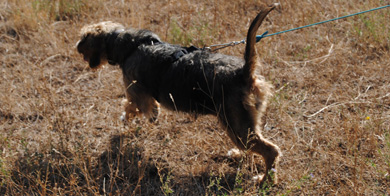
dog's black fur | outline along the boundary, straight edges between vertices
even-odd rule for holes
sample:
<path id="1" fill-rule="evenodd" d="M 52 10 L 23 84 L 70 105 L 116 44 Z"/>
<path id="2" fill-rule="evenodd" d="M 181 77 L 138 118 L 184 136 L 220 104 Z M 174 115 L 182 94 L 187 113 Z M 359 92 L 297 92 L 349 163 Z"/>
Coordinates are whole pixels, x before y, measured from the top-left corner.
<path id="1" fill-rule="evenodd" d="M 266 163 L 266 172 L 262 182 L 268 178 L 272 167 L 277 167 L 278 158 L 281 153 L 278 147 L 262 137 L 261 132 L 261 118 L 266 108 L 268 98 L 271 94 L 270 85 L 254 74 L 256 67 L 259 66 L 255 45 L 255 34 L 265 17 L 274 7 L 269 7 L 263 9 L 253 21 L 248 32 L 246 49 L 244 59 L 211 52 L 204 50 L 197 50 L 187 53 L 183 47 L 162 42 L 158 36 L 150 31 L 144 30 L 125 29 L 122 25 L 110 22 L 105 22 L 87 26 L 82 29 L 82 37 L 77 46 L 78 52 L 84 55 L 84 59 L 88 61 L 91 68 L 96 68 L 107 61 L 111 64 L 120 66 L 123 72 L 123 77 L 126 89 L 126 119 L 137 114 L 145 114 L 152 122 L 157 119 L 160 104 L 168 109 L 197 114 L 215 114 L 227 130 L 229 136 L 239 149 L 249 149 L 263 156 Z"/>

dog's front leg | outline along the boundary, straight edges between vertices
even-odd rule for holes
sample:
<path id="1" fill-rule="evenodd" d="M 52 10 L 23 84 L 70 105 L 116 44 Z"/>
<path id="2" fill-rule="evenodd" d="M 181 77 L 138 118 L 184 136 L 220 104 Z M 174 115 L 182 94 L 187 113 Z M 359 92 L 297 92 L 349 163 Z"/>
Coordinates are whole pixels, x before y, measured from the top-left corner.
<path id="1" fill-rule="evenodd" d="M 133 118 L 141 114 L 135 103 L 132 102 L 127 99 L 123 99 L 122 101 L 122 105 L 124 105 L 124 109 L 125 111 L 123 117 L 122 115 L 122 119 L 125 121 L 127 121 L 131 118 Z"/>
<path id="2" fill-rule="evenodd" d="M 136 103 L 129 101 L 128 99 L 124 99 L 121 104 L 123 104 L 125 109 L 125 113 L 122 118 L 126 121 L 137 116 L 141 115 L 142 112 L 144 114 L 146 118 L 148 118 L 150 122 L 156 122 L 159 114 L 160 108 L 159 110 L 159 105 L 155 100 L 151 99 L 150 99 L 146 102 L 144 102 L 138 107 Z"/>
<path id="3" fill-rule="evenodd" d="M 145 113 L 145 115 L 149 120 L 151 122 L 155 122 L 157 121 L 160 110 L 158 102 L 154 100 L 151 100 L 150 106 L 148 110 L 148 113 Z"/>
<path id="4" fill-rule="evenodd" d="M 157 120 L 159 113 L 159 105 L 157 101 L 151 96 L 143 86 L 137 83 L 132 83 L 132 85 L 127 85 L 126 94 L 127 100 L 124 102 L 126 115 L 125 116 L 126 119 L 137 116 L 137 115 L 144 114 L 145 117 L 149 119 L 150 122 L 154 122 Z"/>

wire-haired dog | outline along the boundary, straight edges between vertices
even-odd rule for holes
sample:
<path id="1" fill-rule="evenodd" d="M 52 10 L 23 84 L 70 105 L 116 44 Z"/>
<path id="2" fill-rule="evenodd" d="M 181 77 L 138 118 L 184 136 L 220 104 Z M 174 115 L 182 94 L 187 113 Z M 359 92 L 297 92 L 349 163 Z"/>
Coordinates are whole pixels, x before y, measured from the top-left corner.
<path id="1" fill-rule="evenodd" d="M 252 22 L 247 35 L 247 43 L 244 57 L 244 61 L 239 58 L 193 48 L 187 48 L 162 42 L 158 36 L 151 31 L 126 28 L 119 24 L 111 22 L 103 22 L 83 27 L 81 31 L 81 39 L 77 45 L 77 51 L 83 55 L 85 60 L 89 62 L 90 68 L 96 68 L 107 62 L 113 65 L 119 65 L 123 72 L 123 78 L 126 90 L 127 102 L 125 106 L 126 119 L 142 113 L 152 121 L 156 121 L 159 111 L 159 104 L 171 110 L 200 114 L 211 114 L 216 115 L 221 123 L 226 129 L 229 136 L 239 149 L 248 149 L 263 156 L 266 166 L 265 174 L 261 181 L 272 180 L 269 173 L 274 170 L 276 183 L 276 169 L 281 152 L 277 146 L 263 138 L 261 134 L 261 118 L 266 109 L 267 103 L 271 93 L 271 85 L 255 75 L 256 66 L 260 66 L 255 46 L 257 30 L 266 16 L 275 6 L 271 6 L 263 9 Z"/>

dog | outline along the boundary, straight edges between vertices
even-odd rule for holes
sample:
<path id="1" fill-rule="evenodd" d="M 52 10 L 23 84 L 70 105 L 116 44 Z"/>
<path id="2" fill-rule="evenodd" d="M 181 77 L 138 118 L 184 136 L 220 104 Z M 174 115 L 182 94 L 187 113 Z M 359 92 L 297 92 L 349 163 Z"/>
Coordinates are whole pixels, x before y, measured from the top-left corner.
<path id="1" fill-rule="evenodd" d="M 194 114 L 211 114 L 217 116 L 218 120 L 227 131 L 229 137 L 240 150 L 248 150 L 262 156 L 266 164 L 265 175 L 259 180 L 261 184 L 268 180 L 272 183 L 277 183 L 277 177 L 276 173 L 281 152 L 277 146 L 264 138 L 261 133 L 262 117 L 265 112 L 269 98 L 272 94 L 272 86 L 261 78 L 255 75 L 255 70 L 260 64 L 255 46 L 256 40 L 256 32 L 267 15 L 276 5 L 263 8 L 252 22 L 248 31 L 244 59 L 221 54 L 193 47 L 187 48 L 163 42 L 156 34 L 148 30 L 139 30 L 127 28 L 120 24 L 112 22 L 103 22 L 86 26 L 81 29 L 81 39 L 77 44 L 77 48 L 92 69 L 96 69 L 106 63 L 113 65 L 119 65 L 122 71 L 126 97 L 125 108 L 126 119 L 143 114 L 152 122 L 157 120 L 160 105 L 167 109 Z M 273 171 L 274 175 L 270 175 Z"/>

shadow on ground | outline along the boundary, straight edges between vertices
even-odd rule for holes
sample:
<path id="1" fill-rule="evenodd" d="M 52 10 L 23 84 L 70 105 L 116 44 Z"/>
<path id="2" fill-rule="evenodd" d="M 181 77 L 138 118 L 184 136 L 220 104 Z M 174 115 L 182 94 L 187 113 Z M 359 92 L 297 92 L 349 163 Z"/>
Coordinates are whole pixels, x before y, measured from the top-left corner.
<path id="1" fill-rule="evenodd" d="M 213 176 L 206 172 L 195 175 L 180 175 L 172 173 L 169 168 L 165 167 L 163 162 L 157 163 L 149 157 L 144 155 L 144 149 L 137 144 L 131 141 L 131 136 L 122 134 L 110 137 L 109 147 L 97 157 L 83 155 L 65 150 L 50 150 L 47 154 L 37 152 L 26 154 L 15 162 L 12 171 L 2 171 L 4 178 L 0 187 L 0 195 L 22 195 L 38 194 L 43 195 L 49 194 L 64 195 L 84 194 L 103 195 L 175 195 L 175 193 L 182 195 L 204 195 L 207 193 L 211 193 L 219 195 L 230 192 L 231 188 L 235 186 L 236 173 L 224 173 L 224 176 Z M 215 163 L 226 161 L 228 157 L 210 157 Z M 87 160 L 82 160 L 81 157 L 91 157 Z M 233 160 L 231 164 L 236 164 Z"/>

